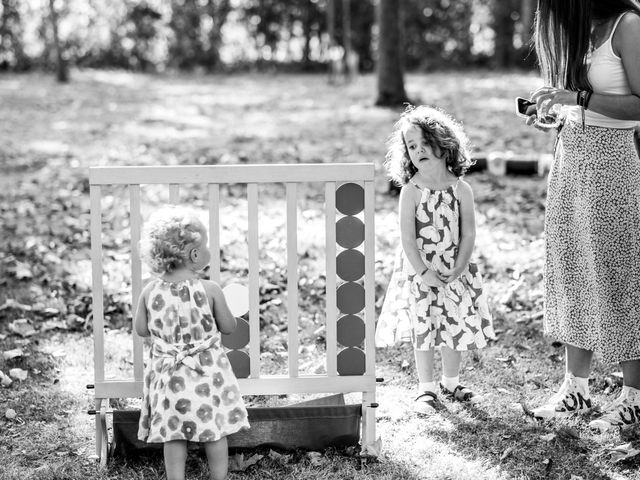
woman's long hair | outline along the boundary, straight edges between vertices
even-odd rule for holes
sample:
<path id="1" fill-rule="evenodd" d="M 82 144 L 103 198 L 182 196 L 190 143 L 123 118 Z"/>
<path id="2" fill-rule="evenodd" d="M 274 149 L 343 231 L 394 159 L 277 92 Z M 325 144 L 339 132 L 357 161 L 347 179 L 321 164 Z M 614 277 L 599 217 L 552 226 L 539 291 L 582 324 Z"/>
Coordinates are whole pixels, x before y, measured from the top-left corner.
<path id="1" fill-rule="evenodd" d="M 538 0 L 535 27 L 535 47 L 545 84 L 550 86 L 572 90 L 592 89 L 587 77 L 586 58 L 589 50 L 591 22 L 616 17 L 623 12 L 631 10 L 640 14 L 640 3 L 636 0 Z"/>

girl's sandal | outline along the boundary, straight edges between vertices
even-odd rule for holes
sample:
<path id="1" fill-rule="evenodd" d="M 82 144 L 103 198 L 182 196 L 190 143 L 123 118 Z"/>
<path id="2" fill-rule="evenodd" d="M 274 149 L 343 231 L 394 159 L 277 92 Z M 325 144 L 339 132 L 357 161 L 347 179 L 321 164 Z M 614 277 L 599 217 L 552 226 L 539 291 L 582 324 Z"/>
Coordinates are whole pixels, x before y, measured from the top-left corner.
<path id="1" fill-rule="evenodd" d="M 444 385 L 440 384 L 441 390 L 443 394 L 455 401 L 473 403 L 479 401 L 481 397 L 476 394 L 470 389 L 460 384 L 455 387 L 453 391 L 448 390 Z"/>
<path id="2" fill-rule="evenodd" d="M 437 395 L 434 393 L 429 391 L 425 391 L 416 398 L 414 402 L 414 412 L 419 414 L 426 415 L 430 415 L 436 412 Z"/>

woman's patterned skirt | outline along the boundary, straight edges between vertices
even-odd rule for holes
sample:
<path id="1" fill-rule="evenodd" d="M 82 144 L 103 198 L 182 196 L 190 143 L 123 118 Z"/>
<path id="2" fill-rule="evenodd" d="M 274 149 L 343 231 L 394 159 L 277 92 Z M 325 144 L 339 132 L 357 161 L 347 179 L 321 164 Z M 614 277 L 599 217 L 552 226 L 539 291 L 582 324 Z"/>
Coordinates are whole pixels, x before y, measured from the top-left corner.
<path id="1" fill-rule="evenodd" d="M 546 250 L 545 273 L 545 333 L 567 344 L 600 353 L 605 362 L 610 363 L 640 359 L 640 159 L 634 141 L 633 130 L 604 128 L 567 122 L 560 132 L 553 165 L 549 177 L 545 225 Z"/>

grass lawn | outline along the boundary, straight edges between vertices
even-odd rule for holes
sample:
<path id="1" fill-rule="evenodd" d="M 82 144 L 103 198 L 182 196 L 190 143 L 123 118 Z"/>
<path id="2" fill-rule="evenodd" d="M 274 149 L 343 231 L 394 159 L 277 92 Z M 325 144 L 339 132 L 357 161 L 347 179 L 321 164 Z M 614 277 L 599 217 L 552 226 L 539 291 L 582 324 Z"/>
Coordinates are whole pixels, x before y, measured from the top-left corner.
<path id="1" fill-rule="evenodd" d="M 375 161 L 379 174 L 376 183 L 376 299 L 380 307 L 398 243 L 397 198 L 388 194 L 382 166 L 386 139 L 401 110 L 374 107 L 375 78 L 367 75 L 348 85 L 330 86 L 323 75 L 148 76 L 121 72 L 74 72 L 72 83 L 58 86 L 51 78 L 35 75 L 0 75 L 0 352 L 21 349 L 21 354 L 0 356 L 0 372 L 21 368 L 28 377 L 0 390 L 0 479 L 163 479 L 162 460 L 115 461 L 101 471 L 94 460 L 94 422 L 85 412 L 93 403 L 84 386 L 93 381 L 93 350 L 90 324 L 90 282 L 87 167 L 97 165 L 136 165 L 343 162 Z M 329 451 L 318 457 L 300 451 L 280 456 L 263 450 L 263 458 L 244 472 L 230 474 L 231 479 L 575 479 L 639 479 L 637 458 L 614 463 L 610 450 L 623 443 L 637 444 L 639 428 L 630 428 L 599 435 L 586 428 L 590 415 L 553 422 L 537 422 L 523 414 L 523 405 L 533 406 L 547 397 L 563 378 L 564 352 L 542 336 L 543 215 L 547 179 L 540 177 L 494 177 L 485 172 L 468 175 L 475 194 L 478 226 L 476 251 L 483 269 L 498 339 L 485 350 L 464 356 L 462 380 L 484 394 L 485 401 L 473 408 L 445 402 L 445 409 L 428 420 L 410 413 L 417 380 L 410 346 L 377 351 L 377 376 L 386 379 L 378 388 L 377 434 L 382 438 L 382 452 L 377 461 L 363 462 L 351 451 Z M 534 74 L 482 71 L 406 76 L 407 92 L 417 102 L 439 105 L 461 120 L 478 152 L 550 153 L 554 137 L 527 127 L 513 114 L 513 99 L 541 85 Z M 126 233 L 128 229 L 121 191 L 115 189 L 104 199 L 110 232 L 104 236 L 108 329 L 106 337 L 110 373 L 130 372 L 128 274 Z M 322 199 L 314 185 L 302 190 L 299 207 L 302 230 L 298 247 L 301 254 L 301 371 L 322 368 L 325 348 L 317 328 L 322 325 L 321 278 L 313 265 L 324 257 L 317 234 Z M 226 280 L 243 272 L 246 257 L 242 244 L 243 186 L 225 190 L 222 239 Z M 282 285 L 284 274 L 276 266 L 282 253 L 276 189 L 261 190 L 261 212 L 269 221 L 261 229 L 261 239 L 274 253 L 261 255 L 261 265 L 271 285 Z M 591 389 L 600 406 L 619 391 L 614 368 L 595 361 Z M 282 341 L 274 329 L 262 350 L 269 371 L 283 366 Z M 278 305 L 285 292 L 278 288 L 264 303 L 263 323 L 279 325 Z M 191 455 L 188 470 L 191 479 L 207 479 L 204 460 Z M 166 191 L 148 189 L 145 193 L 148 207 L 168 199 Z M 202 206 L 203 191 L 186 191 L 183 200 Z"/>

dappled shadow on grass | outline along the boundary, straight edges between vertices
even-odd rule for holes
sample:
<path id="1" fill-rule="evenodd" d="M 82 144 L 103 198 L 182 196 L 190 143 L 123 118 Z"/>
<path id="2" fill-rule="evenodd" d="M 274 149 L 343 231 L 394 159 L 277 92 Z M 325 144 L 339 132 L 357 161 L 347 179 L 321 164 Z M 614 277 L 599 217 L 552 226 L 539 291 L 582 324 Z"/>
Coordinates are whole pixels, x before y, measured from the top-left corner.
<path id="1" fill-rule="evenodd" d="M 555 425 L 548 429 L 549 424 L 540 423 L 509 411 L 503 412 L 503 416 L 494 417 L 481 406 L 469 404 L 455 410 L 448 408 L 439 414 L 452 424 L 454 428 L 439 428 L 437 422 L 425 423 L 425 433 L 438 440 L 446 441 L 450 446 L 464 456 L 477 460 L 481 458 L 494 465 L 499 465 L 500 470 L 515 478 L 568 478 L 574 475 L 591 479 L 605 479 L 610 477 L 592 458 L 591 454 L 598 446 L 595 441 L 580 437 L 576 439 L 577 430 Z M 573 435 L 567 435 L 565 431 L 570 431 Z M 549 435 L 548 439 L 542 436 Z"/>
<path id="2" fill-rule="evenodd" d="M 310 479 L 325 480 L 370 478 L 416 480 L 423 478 L 400 463 L 373 459 L 363 459 L 352 449 L 328 449 L 318 454 L 301 450 L 289 451 L 260 448 L 261 449 L 230 451 L 230 457 L 239 453 L 246 460 L 253 456 L 260 456 L 259 461 L 242 471 L 230 471 L 229 479 L 257 480 L 272 479 L 285 480 Z M 129 479 L 137 478 L 143 472 L 154 475 L 149 478 L 160 478 L 164 471 L 162 453 L 159 451 L 152 455 L 147 455 L 132 459 L 117 458 L 110 461 L 108 471 L 115 478 Z M 186 472 L 187 478 L 207 480 L 208 467 L 204 453 L 196 448 L 191 448 L 187 459 Z"/>

